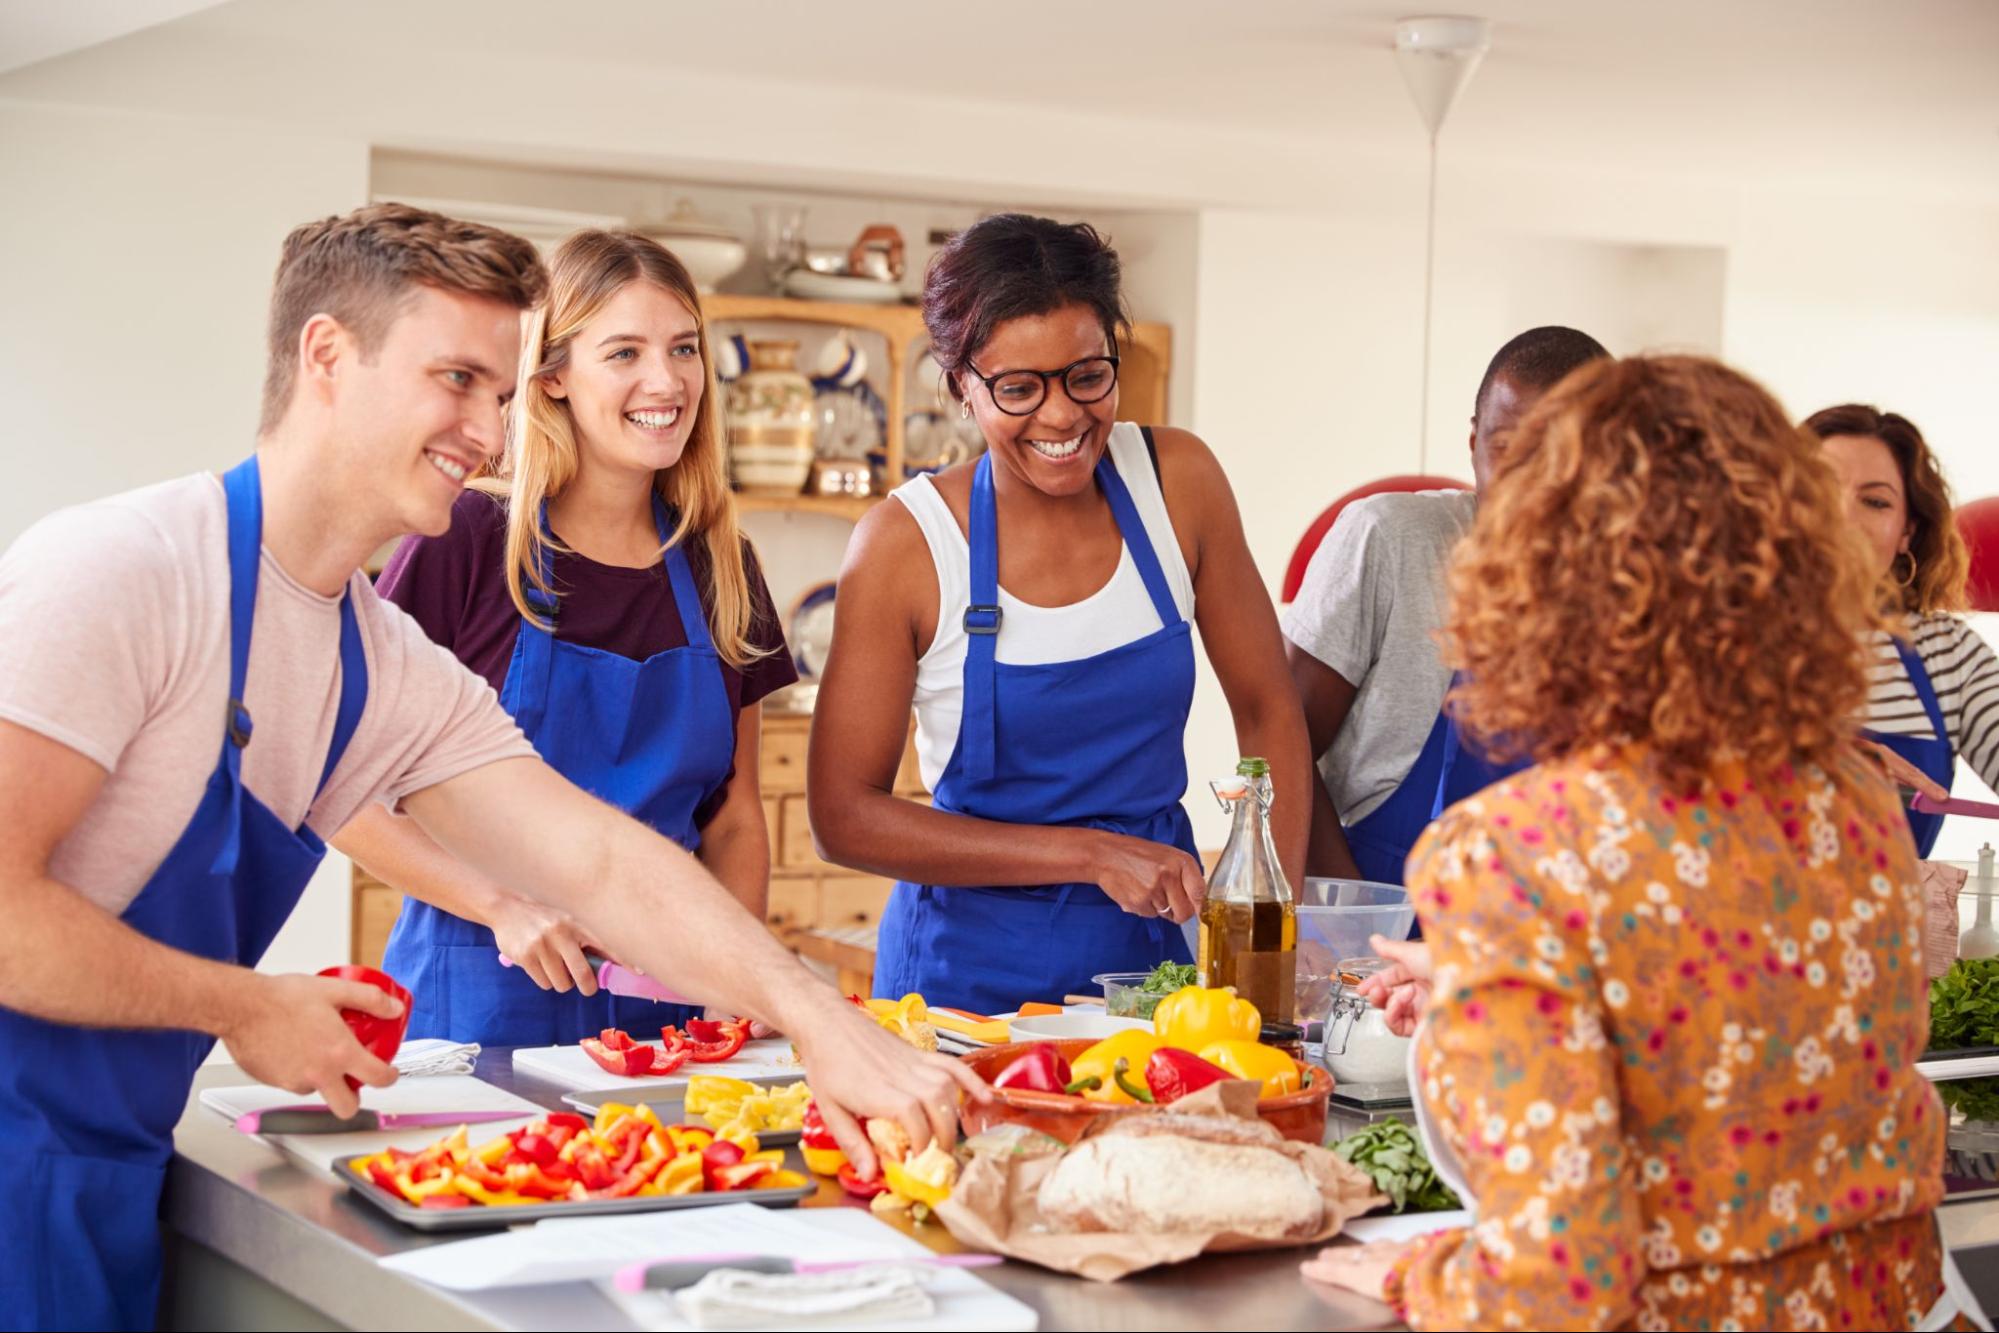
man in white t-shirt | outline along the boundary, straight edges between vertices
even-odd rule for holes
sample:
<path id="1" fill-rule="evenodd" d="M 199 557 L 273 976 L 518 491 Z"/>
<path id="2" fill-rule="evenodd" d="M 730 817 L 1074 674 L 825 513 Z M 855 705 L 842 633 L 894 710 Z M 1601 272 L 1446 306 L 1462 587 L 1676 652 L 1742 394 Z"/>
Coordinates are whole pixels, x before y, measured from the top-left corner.
<path id="1" fill-rule="evenodd" d="M 386 1086 L 395 1072 L 356 1042 L 341 1009 L 395 1018 L 397 1001 L 361 982 L 251 971 L 295 902 L 332 832 L 373 799 L 401 806 L 445 849 L 511 888 L 556 906 L 628 961 L 698 1000 L 753 1015 L 793 1034 L 828 1122 L 865 1171 L 873 1162 L 855 1115 L 895 1117 L 918 1143 L 954 1132 L 958 1092 L 987 1093 L 957 1062 L 906 1047 L 813 976 L 682 849 L 572 786 L 541 762 L 487 687 L 374 592 L 358 568 L 369 554 L 403 532 L 442 533 L 466 478 L 501 449 L 503 407 L 514 389 L 521 311 L 540 299 L 547 279 L 527 241 L 395 204 L 301 226 L 287 240 L 275 283 L 264 413 L 254 456 L 221 478 L 205 473 L 62 511 L 41 521 L 0 557 L 0 952 L 0 1130 L 14 1161 L 14 1183 L 0 1194 L 0 1327 L 150 1327 L 160 1278 L 157 1201 L 195 1067 L 218 1037 L 251 1076 L 353 1113 L 358 1085 Z"/>
<path id="2" fill-rule="evenodd" d="M 1476 490 L 1381 494 L 1345 507 L 1314 554 L 1297 597 L 1282 617 L 1288 661 L 1304 705 L 1311 745 L 1323 779 L 1315 788 L 1307 873 L 1400 884 L 1409 848 L 1435 814 L 1497 775 L 1481 755 L 1461 745 L 1442 707 L 1451 677 L 1436 643 L 1448 607 L 1443 575 L 1452 549 L 1474 520 L 1478 493 L 1488 487 L 1516 421 L 1551 387 L 1579 365 L 1609 354 L 1592 337 L 1562 326 L 1544 326 L 1519 334 L 1500 349 L 1486 370 L 1476 397 L 1469 445 Z"/>

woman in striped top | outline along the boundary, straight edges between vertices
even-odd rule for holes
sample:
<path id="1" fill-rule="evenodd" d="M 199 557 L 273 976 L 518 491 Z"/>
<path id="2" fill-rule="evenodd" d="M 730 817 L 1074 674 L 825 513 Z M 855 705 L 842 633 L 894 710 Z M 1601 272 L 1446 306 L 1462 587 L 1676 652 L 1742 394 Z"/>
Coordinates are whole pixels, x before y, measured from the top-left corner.
<path id="1" fill-rule="evenodd" d="M 1952 519 L 1952 497 L 1937 462 L 1917 428 L 1904 417 L 1851 403 L 1818 411 L 1803 424 L 1821 440 L 1827 457 L 1844 483 L 1849 511 L 1874 552 L 1886 592 L 1907 619 L 1907 638 L 1881 637 L 1871 664 L 1866 721 L 1869 736 L 1915 767 L 1939 787 L 1948 788 L 1955 757 L 1961 755 L 1989 785 L 1999 786 L 1999 656 L 1963 619 L 1968 556 Z M 1911 810 L 1910 823 L 1919 851 L 1927 857 L 1935 842 L 1943 817 Z"/>

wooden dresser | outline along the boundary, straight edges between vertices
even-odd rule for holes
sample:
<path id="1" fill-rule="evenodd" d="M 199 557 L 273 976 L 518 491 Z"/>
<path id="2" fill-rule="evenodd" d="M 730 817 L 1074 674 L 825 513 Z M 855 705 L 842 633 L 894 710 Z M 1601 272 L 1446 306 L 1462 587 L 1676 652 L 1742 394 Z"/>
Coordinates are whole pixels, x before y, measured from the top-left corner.
<path id="1" fill-rule="evenodd" d="M 767 711 L 763 718 L 760 778 L 772 853 L 768 919 L 771 929 L 789 943 L 838 966 L 842 958 L 813 945 L 810 932 L 871 927 L 883 911 L 892 881 L 843 869 L 821 861 L 814 853 L 805 794 L 806 760 L 811 716 Z M 353 871 L 351 955 L 357 963 L 378 966 L 402 901 L 400 892 L 356 866 Z M 907 746 L 895 788 L 899 794 L 926 801 L 912 744 Z"/>

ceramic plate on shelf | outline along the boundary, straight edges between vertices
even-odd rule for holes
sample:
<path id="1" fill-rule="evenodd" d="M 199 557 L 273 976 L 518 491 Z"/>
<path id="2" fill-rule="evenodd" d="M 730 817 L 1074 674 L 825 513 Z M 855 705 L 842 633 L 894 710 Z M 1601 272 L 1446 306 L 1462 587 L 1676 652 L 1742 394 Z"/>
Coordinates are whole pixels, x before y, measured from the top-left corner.
<path id="1" fill-rule="evenodd" d="M 794 662 L 803 677 L 815 678 L 824 670 L 832 641 L 836 584 L 828 580 L 807 589 L 794 606 L 788 619 L 788 641 Z"/>
<path id="2" fill-rule="evenodd" d="M 903 296 L 899 284 L 849 275 L 815 273 L 804 268 L 787 273 L 783 281 L 784 292 L 788 295 L 805 299 L 847 302 L 888 304 L 900 302 Z"/>

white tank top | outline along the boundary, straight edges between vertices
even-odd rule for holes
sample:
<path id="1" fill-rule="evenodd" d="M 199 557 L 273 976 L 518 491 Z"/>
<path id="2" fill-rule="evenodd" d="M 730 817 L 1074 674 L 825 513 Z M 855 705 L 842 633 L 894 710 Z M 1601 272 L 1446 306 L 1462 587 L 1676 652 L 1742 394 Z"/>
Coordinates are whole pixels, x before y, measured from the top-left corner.
<path id="1" fill-rule="evenodd" d="M 967 639 L 963 624 L 970 593 L 969 544 L 953 513 L 928 476 L 920 476 L 891 492 L 919 522 L 938 579 L 939 613 L 934 640 L 919 660 L 914 699 L 919 766 L 925 786 L 934 792 L 955 749 L 959 736 Z M 1074 661 L 1104 653 L 1157 632 L 1163 626 L 1127 545 L 1110 580 L 1090 596 L 1066 606 L 1043 607 L 1021 602 L 1001 586 L 998 595 L 1003 614 L 995 646 L 997 662 L 1028 665 Z M 1140 427 L 1120 421 L 1109 434 L 1108 456 L 1130 493 L 1182 618 L 1193 619 L 1194 589 Z"/>

